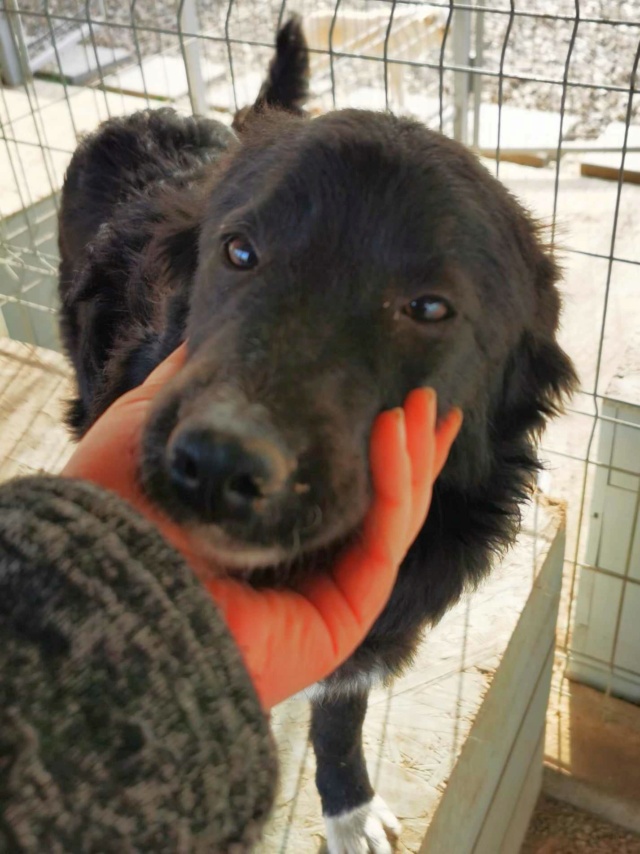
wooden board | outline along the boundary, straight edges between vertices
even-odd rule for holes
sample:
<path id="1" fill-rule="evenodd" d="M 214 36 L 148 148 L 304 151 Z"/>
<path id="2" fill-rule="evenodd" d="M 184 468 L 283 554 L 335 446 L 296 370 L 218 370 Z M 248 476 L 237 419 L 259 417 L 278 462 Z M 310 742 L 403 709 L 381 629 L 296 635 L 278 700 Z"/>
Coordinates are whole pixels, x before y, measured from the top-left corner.
<path id="1" fill-rule="evenodd" d="M 543 767 L 544 737 L 541 737 L 532 757 L 530 765 L 525 774 L 524 782 L 519 794 L 517 809 L 512 814 L 500 848 L 500 854 L 516 854 L 520 849 L 524 840 L 537 803 L 543 780 Z"/>
<path id="2" fill-rule="evenodd" d="M 542 768 L 542 750 L 544 739 L 545 719 L 553 659 L 553 648 L 550 648 L 537 681 L 534 691 L 505 765 L 491 803 L 473 848 L 474 854 L 495 854 L 497 841 L 502 840 L 501 850 L 508 854 L 518 850 L 531 815 L 532 804 L 538 792 L 529 792 L 528 787 L 531 777 L 537 780 L 537 790 L 541 786 Z M 523 834 L 517 840 L 518 833 Z"/>
<path id="3" fill-rule="evenodd" d="M 609 153 L 603 152 L 583 155 L 581 159 L 581 174 L 586 177 L 594 177 L 612 181 L 619 181 L 622 163 L 622 147 L 625 136 L 625 124 L 621 122 L 614 122 L 608 126 L 603 135 L 599 137 L 596 143 L 605 146 L 619 146 L 621 151 Z M 622 181 L 629 183 L 640 184 L 640 152 L 628 152 L 625 158 L 624 169 L 622 173 Z M 627 145 L 636 147 L 640 146 L 640 126 L 630 126 L 627 138 Z"/>
<path id="4" fill-rule="evenodd" d="M 543 564 L 501 657 L 488 693 L 482 699 L 473 725 L 437 810 L 430 823 L 421 853 L 448 854 L 453 851 L 463 854 L 474 851 L 499 851 L 509 823 L 500 814 L 500 801 L 506 796 L 501 784 L 506 776 L 519 792 L 525 781 L 532 752 L 527 746 L 532 734 L 535 746 L 543 729 L 551 675 L 551 654 L 553 648 L 564 553 L 564 534 L 560 533 L 544 550 Z M 460 824 L 460 814 L 465 815 L 465 823 Z M 515 814 L 518 805 L 516 800 L 512 808 Z"/>

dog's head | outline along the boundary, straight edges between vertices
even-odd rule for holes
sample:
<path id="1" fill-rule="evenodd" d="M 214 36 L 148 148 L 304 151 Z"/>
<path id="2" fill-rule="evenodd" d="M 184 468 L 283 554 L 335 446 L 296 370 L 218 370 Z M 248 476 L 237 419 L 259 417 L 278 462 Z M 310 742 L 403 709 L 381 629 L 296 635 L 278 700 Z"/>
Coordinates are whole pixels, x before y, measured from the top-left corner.
<path id="1" fill-rule="evenodd" d="M 401 405 L 410 389 L 426 385 L 436 388 L 441 412 L 460 405 L 466 422 L 442 477 L 454 488 L 476 490 L 494 464 L 496 442 L 530 439 L 575 380 L 571 365 L 555 340 L 561 301 L 556 290 L 557 268 L 539 243 L 534 224 L 502 186 L 462 146 L 411 121 L 373 113 L 344 110 L 310 122 L 274 112 L 261 116 L 219 169 L 200 231 L 198 268 L 191 299 L 188 327 L 189 358 L 185 369 L 166 390 L 155 409 L 146 433 L 143 478 L 147 492 L 176 519 L 192 527 L 224 566 L 246 568 L 278 564 L 342 540 L 360 524 L 369 503 L 368 442 L 373 420 L 382 409 Z"/>

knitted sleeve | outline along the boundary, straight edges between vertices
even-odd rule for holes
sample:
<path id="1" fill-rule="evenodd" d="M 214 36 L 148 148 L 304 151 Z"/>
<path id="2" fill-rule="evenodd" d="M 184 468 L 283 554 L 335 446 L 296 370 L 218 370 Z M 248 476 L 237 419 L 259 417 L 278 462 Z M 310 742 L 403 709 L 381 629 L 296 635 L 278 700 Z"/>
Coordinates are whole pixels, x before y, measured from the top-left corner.
<path id="1" fill-rule="evenodd" d="M 269 728 L 237 649 L 211 599 L 184 562 L 153 527 L 117 497 L 85 483 L 48 477 L 12 481 L 0 487 L 0 852 L 119 852 L 208 852 L 246 852 L 258 838 L 275 796 L 276 761 Z"/>

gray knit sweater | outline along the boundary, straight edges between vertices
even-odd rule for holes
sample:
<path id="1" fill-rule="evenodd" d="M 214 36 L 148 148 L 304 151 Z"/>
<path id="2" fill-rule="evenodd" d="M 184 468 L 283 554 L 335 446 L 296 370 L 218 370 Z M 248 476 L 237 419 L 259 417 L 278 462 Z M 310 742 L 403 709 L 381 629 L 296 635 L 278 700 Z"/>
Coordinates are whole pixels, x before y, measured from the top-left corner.
<path id="1" fill-rule="evenodd" d="M 158 852 L 244 852 L 251 849 L 271 807 L 275 789 L 276 761 L 268 726 L 238 652 L 212 600 L 181 558 L 150 524 L 115 496 L 82 482 L 45 477 L 13 481 L 0 487 L 0 852 L 65 852 Z"/>

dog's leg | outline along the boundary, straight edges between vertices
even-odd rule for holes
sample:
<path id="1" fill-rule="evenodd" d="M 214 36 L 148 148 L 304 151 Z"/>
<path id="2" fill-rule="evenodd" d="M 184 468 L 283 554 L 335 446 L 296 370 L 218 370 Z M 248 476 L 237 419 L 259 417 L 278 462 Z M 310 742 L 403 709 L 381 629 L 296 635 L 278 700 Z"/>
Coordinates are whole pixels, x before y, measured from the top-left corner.
<path id="1" fill-rule="evenodd" d="M 362 728 L 367 709 L 368 693 L 354 693 L 336 698 L 322 697 L 312 702 L 311 737 L 317 763 L 316 782 L 320 794 L 325 822 L 329 854 L 391 854 L 392 848 L 389 837 L 396 838 L 400 831 L 400 824 L 382 799 L 375 794 L 368 777 L 362 743 Z"/>

